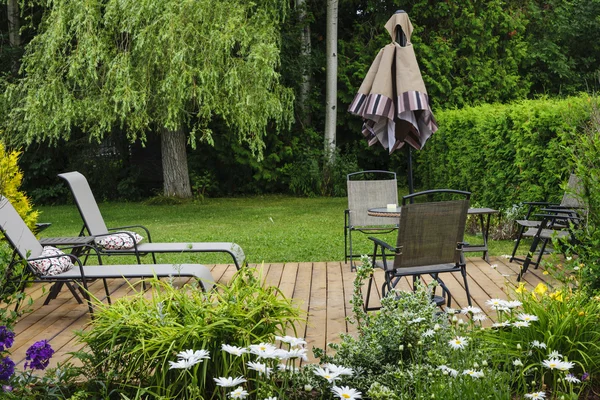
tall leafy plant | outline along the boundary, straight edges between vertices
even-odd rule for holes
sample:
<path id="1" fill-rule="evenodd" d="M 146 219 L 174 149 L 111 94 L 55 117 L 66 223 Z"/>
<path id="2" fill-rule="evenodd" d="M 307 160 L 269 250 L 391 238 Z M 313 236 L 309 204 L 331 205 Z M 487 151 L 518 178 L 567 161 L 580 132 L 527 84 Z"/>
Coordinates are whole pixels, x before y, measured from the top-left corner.
<path id="1" fill-rule="evenodd" d="M 252 268 L 246 268 L 239 271 L 228 286 L 220 285 L 209 293 L 203 293 L 195 284 L 177 288 L 167 281 L 152 280 L 148 282 L 154 293 L 149 301 L 143 291 L 107 306 L 100 306 L 88 330 L 79 335 L 87 350 L 78 354 L 92 383 L 97 382 L 100 388 L 104 387 L 124 393 L 151 393 L 157 396 L 177 396 L 185 391 L 188 375 L 169 368 L 169 362 L 177 359 L 177 354 L 190 349 L 207 351 L 211 358 L 209 370 L 206 363 L 198 364 L 191 372 L 199 390 L 210 392 L 214 390 L 214 378 L 227 376 L 229 357 L 221 351 L 221 344 L 243 347 L 262 342 L 272 342 L 275 335 L 284 335 L 299 316 L 299 311 L 274 287 L 264 287 Z"/>

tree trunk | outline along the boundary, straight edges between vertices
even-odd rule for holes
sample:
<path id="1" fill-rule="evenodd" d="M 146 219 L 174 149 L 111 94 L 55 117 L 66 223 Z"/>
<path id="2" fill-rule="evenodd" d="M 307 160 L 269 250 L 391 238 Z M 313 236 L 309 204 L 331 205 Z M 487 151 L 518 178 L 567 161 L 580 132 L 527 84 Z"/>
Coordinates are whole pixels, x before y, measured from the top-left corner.
<path id="1" fill-rule="evenodd" d="M 188 169 L 186 147 L 186 136 L 182 129 L 173 131 L 163 128 L 161 131 L 161 142 L 164 196 L 174 196 L 182 198 L 191 198 L 192 196 Z"/>
<path id="2" fill-rule="evenodd" d="M 338 65 L 337 54 L 337 34 L 338 12 L 338 0 L 327 0 L 327 57 L 326 92 L 326 107 L 325 146 L 325 155 L 330 162 L 334 160 L 336 144 L 336 124 L 337 102 L 337 69 Z"/>
<path id="3" fill-rule="evenodd" d="M 298 99 L 298 104 L 301 116 L 301 122 L 304 128 L 311 125 L 311 119 L 310 110 L 308 106 L 308 100 L 311 90 L 311 86 L 312 84 L 309 64 L 312 51 L 310 34 L 311 36 L 310 26 L 306 19 L 306 0 L 296 0 L 296 6 L 299 11 L 299 18 L 303 28 L 300 36 L 302 61 L 303 68 L 302 69 L 301 84 Z"/>
<path id="4" fill-rule="evenodd" d="M 20 15 L 19 11 L 18 0 L 7 0 L 7 13 L 9 36 L 9 42 L 12 47 L 17 47 L 21 45 L 20 28 Z"/>

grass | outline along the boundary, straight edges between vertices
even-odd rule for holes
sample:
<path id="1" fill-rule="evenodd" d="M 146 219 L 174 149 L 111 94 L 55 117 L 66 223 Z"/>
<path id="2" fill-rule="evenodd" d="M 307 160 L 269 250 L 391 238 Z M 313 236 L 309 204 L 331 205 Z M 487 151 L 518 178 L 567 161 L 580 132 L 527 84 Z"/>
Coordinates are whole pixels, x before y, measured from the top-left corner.
<path id="1" fill-rule="evenodd" d="M 208 199 L 201 203 L 192 202 L 179 205 L 147 205 L 140 203 L 101 203 L 99 206 L 108 227 L 142 224 L 149 228 L 154 242 L 190 242 L 213 241 L 236 242 L 242 247 L 251 263 L 344 261 L 344 211 L 347 206 L 347 198 L 300 198 L 281 196 L 262 196 L 246 198 L 228 198 Z M 41 212 L 39 222 L 52 222 L 51 227 L 42 232 L 41 237 L 77 236 L 82 226 L 82 222 L 75 204 L 38 207 Z M 184 255 L 161 255 L 158 262 L 176 262 L 229 263 L 231 259 L 213 254 L 188 254 Z M 489 241 L 490 255 L 509 254 L 512 250 L 513 241 Z M 355 233 L 354 246 L 362 253 L 372 253 L 372 245 L 365 234 Z M 465 241 L 475 244 L 481 243 L 481 237 L 467 235 Z M 384 238 L 391 243 L 395 243 L 395 234 L 389 234 Z M 478 253 L 469 253 L 470 258 Z"/>

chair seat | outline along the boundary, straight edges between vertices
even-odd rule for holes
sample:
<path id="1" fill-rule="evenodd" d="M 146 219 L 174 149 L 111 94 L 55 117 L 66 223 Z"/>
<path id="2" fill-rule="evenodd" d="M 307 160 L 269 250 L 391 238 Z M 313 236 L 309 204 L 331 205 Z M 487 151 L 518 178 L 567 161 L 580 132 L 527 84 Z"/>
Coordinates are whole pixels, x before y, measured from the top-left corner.
<path id="1" fill-rule="evenodd" d="M 166 277 L 175 277 L 179 276 L 194 277 L 200 280 L 202 285 L 205 290 L 210 290 L 214 285 L 214 279 L 210 271 L 206 266 L 198 264 L 147 264 L 143 265 L 115 265 L 83 266 L 85 278 L 94 279 L 137 278 Z M 43 279 L 52 280 L 74 280 L 81 279 L 81 273 L 79 268 L 76 264 L 71 270 L 55 275 L 42 277 Z"/>
<path id="2" fill-rule="evenodd" d="M 560 231 L 553 229 L 543 229 L 540 233 L 540 239 L 549 239 L 556 236 L 556 237 L 561 238 L 567 237 L 571 234 L 567 231 Z M 534 237 L 538 234 L 539 228 L 530 228 L 521 235 L 523 236 L 530 237 Z"/>
<path id="3" fill-rule="evenodd" d="M 179 243 L 159 242 L 154 242 L 146 243 L 142 242 L 137 245 L 137 249 L 139 253 L 170 253 L 193 252 L 224 252 L 230 254 L 236 260 L 238 265 L 242 265 L 244 261 L 245 257 L 243 250 L 240 246 L 235 243 L 227 242 L 183 242 Z M 134 252 L 134 249 L 123 249 L 121 250 L 103 250 L 103 252 L 114 254 L 129 254 Z"/>
<path id="4" fill-rule="evenodd" d="M 383 261 L 379 260 L 380 261 L 376 261 L 376 266 L 382 269 L 387 272 L 393 272 L 397 276 L 431 274 L 460 271 L 461 267 L 453 263 L 433 265 L 426 265 L 427 268 L 421 267 L 406 267 L 395 269 L 391 268 L 392 261 L 391 259 L 389 263 L 385 263 L 389 265 L 384 265 Z"/>

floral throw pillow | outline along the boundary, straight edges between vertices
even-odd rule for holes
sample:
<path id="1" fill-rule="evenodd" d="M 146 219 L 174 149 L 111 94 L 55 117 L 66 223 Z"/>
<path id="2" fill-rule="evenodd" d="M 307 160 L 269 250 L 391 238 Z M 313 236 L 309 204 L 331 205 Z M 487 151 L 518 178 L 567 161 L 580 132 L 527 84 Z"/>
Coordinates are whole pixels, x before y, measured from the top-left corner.
<path id="1" fill-rule="evenodd" d="M 40 275 L 48 276 L 56 275 L 71 269 L 74 265 L 70 257 L 66 255 L 63 251 L 51 246 L 45 246 L 40 257 L 57 256 L 55 257 L 31 261 L 29 263 Z"/>
<path id="2" fill-rule="evenodd" d="M 139 243 L 143 238 L 142 236 L 134 232 L 125 231 L 113 234 L 96 238 L 95 243 L 102 248 L 108 250 L 112 250 L 129 249 L 133 248 L 135 244 Z M 135 237 L 135 243 L 133 242 Z"/>

